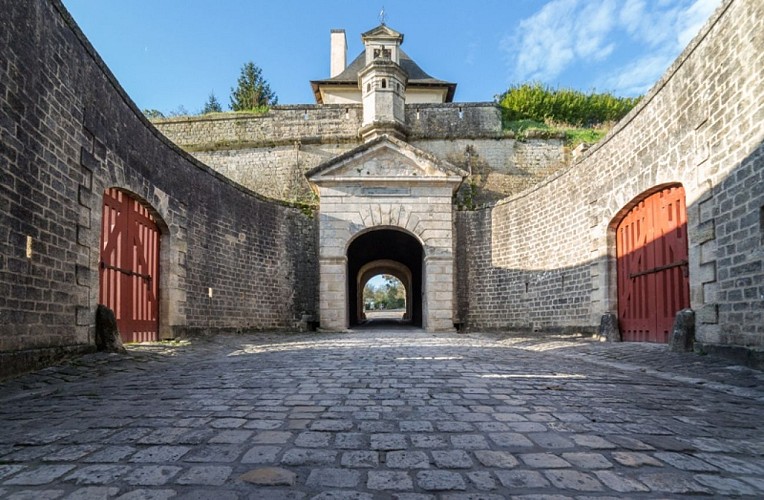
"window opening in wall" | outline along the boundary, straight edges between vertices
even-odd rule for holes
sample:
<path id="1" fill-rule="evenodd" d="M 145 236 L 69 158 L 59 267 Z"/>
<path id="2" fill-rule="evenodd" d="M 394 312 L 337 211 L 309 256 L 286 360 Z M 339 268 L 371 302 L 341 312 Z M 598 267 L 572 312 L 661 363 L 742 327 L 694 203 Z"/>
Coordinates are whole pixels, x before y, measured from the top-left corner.
<path id="1" fill-rule="evenodd" d="M 371 85 L 369 82 L 367 85 L 367 92 L 370 92 L 371 90 Z"/>
<path id="2" fill-rule="evenodd" d="M 381 81 L 381 88 L 385 89 L 386 87 L 387 89 L 387 84 L 386 79 L 383 78 Z"/>
<path id="3" fill-rule="evenodd" d="M 309 112 L 305 111 L 303 117 L 304 120 L 308 120 L 308 113 Z"/>
<path id="4" fill-rule="evenodd" d="M 461 108 L 459 108 L 459 119 L 462 120 L 460 119 L 464 118 L 464 110 Z"/>
<path id="5" fill-rule="evenodd" d="M 349 109 L 347 108 L 345 108 L 345 119 L 349 119 Z"/>

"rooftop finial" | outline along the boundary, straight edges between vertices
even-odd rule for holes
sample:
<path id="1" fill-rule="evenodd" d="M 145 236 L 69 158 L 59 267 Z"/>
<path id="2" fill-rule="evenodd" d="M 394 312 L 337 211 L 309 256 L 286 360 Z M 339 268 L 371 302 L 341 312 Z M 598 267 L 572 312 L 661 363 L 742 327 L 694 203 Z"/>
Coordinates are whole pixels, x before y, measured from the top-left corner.
<path id="1" fill-rule="evenodd" d="M 383 6 L 379 14 L 379 18 L 381 25 L 385 25 L 386 17 L 384 6 Z"/>

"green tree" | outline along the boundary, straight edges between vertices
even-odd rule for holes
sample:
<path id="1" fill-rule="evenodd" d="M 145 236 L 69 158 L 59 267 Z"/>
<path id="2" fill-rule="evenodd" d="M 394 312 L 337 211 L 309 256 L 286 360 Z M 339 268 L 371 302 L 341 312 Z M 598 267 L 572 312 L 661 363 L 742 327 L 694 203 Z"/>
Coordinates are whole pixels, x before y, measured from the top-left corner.
<path id="1" fill-rule="evenodd" d="M 164 118 L 165 117 L 163 113 L 162 114 L 159 110 L 153 109 L 144 109 L 142 112 L 147 118 L 152 119 Z"/>
<path id="2" fill-rule="evenodd" d="M 234 111 L 240 111 L 255 110 L 277 104 L 278 100 L 277 96 L 262 75 L 262 70 L 251 61 L 243 65 L 236 87 L 231 89 L 230 104 L 230 108 Z"/>
<path id="3" fill-rule="evenodd" d="M 202 114 L 206 114 L 214 112 L 222 112 L 222 109 L 221 105 L 214 94 L 214 92 L 211 92 L 206 103 L 205 104 L 202 110 Z"/>

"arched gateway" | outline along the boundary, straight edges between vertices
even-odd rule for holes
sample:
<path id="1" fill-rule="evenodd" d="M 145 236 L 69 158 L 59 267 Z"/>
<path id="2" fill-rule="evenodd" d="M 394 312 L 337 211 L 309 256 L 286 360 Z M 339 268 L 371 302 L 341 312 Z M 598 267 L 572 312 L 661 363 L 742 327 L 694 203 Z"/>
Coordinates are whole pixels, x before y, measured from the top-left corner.
<path id="1" fill-rule="evenodd" d="M 358 284 L 363 266 L 376 261 L 392 261 L 407 269 L 411 277 L 411 321 L 430 331 L 453 330 L 454 302 L 454 254 L 452 196 L 466 173 L 400 140 L 383 135 L 307 173 L 320 197 L 319 255 L 320 271 L 320 324 L 323 329 L 342 330 L 358 323 Z"/>

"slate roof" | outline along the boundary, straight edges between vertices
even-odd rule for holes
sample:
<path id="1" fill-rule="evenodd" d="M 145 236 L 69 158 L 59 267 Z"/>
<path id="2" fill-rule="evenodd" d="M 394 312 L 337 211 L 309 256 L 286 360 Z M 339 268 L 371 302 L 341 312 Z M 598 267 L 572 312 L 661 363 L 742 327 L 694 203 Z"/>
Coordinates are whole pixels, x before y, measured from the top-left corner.
<path id="1" fill-rule="evenodd" d="M 445 102 L 452 102 L 457 84 L 434 78 L 428 74 L 400 48 L 400 65 L 408 77 L 408 87 L 447 87 L 447 93 Z M 357 85 L 359 72 L 365 67 L 366 54 L 364 49 L 351 63 L 343 72 L 336 76 L 328 79 L 311 81 L 311 85 L 318 103 L 322 103 L 319 86 L 338 86 Z"/>

